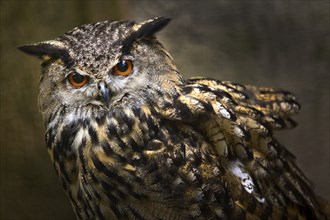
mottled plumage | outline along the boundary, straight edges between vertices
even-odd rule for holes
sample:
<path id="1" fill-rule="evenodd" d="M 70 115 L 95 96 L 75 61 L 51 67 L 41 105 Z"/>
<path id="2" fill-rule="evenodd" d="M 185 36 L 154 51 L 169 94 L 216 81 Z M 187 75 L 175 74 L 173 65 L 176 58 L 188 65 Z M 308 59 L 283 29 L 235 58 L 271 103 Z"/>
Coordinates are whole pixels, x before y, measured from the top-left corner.
<path id="1" fill-rule="evenodd" d="M 39 94 L 39 105 L 46 128 L 46 141 L 49 153 L 61 182 L 71 201 L 78 219 L 304 219 L 325 219 L 308 181 L 295 163 L 294 156 L 273 137 L 272 131 L 294 127 L 295 123 L 291 118 L 300 108 L 292 93 L 277 89 L 242 85 L 229 82 L 203 78 L 195 78 L 184 80 L 173 63 L 170 55 L 155 38 L 154 34 L 165 26 L 170 19 L 160 17 L 139 24 L 131 21 L 107 21 L 81 26 L 53 40 L 20 47 L 22 51 L 39 57 L 43 60 Z"/>

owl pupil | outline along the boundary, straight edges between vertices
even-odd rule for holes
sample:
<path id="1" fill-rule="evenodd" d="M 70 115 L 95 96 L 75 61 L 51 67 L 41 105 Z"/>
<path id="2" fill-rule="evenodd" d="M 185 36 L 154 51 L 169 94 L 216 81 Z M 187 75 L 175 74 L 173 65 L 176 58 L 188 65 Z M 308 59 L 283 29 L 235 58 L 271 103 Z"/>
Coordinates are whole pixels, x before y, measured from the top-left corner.
<path id="1" fill-rule="evenodd" d="M 122 72 L 125 72 L 128 68 L 128 63 L 127 65 L 126 61 L 120 61 L 117 65 L 118 70 Z"/>
<path id="2" fill-rule="evenodd" d="M 74 82 L 77 83 L 82 83 L 85 79 L 86 78 L 82 75 L 78 73 L 74 73 L 72 77 Z"/>

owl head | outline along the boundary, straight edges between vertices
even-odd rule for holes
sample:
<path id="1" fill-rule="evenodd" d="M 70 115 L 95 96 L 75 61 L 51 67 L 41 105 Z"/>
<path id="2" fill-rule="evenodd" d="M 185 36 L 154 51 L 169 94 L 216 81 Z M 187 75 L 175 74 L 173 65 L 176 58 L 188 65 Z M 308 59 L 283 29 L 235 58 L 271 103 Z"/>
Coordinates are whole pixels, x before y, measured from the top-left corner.
<path id="1" fill-rule="evenodd" d="M 84 25 L 76 28 L 53 40 L 22 46 L 18 48 L 28 54 L 36 56 L 42 60 L 42 71 L 39 89 L 39 107 L 45 121 L 57 106 L 64 106 L 68 109 L 73 108 L 83 109 L 85 113 L 96 108 L 106 109 L 113 108 L 115 104 L 126 96 L 131 96 L 135 98 L 135 105 L 156 100 L 159 94 L 174 92 L 174 87 L 182 82 L 181 77 L 172 61 L 171 57 L 159 42 L 155 39 L 154 34 L 159 31 L 169 23 L 170 19 L 162 17 L 158 17 L 141 23 L 136 23 L 132 21 L 107 21 Z"/>

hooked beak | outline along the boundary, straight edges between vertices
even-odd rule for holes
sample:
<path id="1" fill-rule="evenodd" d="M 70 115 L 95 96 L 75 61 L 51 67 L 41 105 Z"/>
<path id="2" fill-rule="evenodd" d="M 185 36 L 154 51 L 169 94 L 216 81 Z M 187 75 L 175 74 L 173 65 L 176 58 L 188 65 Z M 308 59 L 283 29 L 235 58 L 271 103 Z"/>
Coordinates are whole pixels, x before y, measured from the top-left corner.
<path id="1" fill-rule="evenodd" d="M 110 91 L 107 85 L 104 81 L 102 81 L 98 83 L 99 96 L 102 102 L 103 102 L 108 106 L 110 99 Z"/>

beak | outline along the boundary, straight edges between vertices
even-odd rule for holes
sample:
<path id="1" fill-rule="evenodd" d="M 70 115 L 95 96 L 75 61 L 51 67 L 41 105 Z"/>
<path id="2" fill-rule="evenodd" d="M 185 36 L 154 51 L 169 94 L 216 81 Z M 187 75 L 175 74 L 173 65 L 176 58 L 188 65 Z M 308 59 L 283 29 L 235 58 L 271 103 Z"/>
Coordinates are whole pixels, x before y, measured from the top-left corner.
<path id="1" fill-rule="evenodd" d="M 98 83 L 99 96 L 102 102 L 103 102 L 108 106 L 110 99 L 110 91 L 107 85 L 104 81 L 102 81 Z"/>

